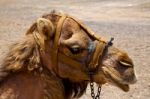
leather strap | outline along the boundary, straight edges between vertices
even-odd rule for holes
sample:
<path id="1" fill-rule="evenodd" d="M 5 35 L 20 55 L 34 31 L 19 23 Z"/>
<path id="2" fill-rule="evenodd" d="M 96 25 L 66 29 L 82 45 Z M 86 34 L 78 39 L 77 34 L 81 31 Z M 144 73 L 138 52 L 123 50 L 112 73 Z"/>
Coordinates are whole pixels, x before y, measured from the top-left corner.
<path id="1" fill-rule="evenodd" d="M 93 40 L 96 40 L 106 43 L 106 40 L 98 35 L 87 27 L 85 24 L 76 18 L 71 16 L 67 16 L 77 22 L 88 34 Z"/>
<path id="2" fill-rule="evenodd" d="M 102 56 L 103 52 L 105 48 L 105 45 L 107 45 L 103 42 L 98 42 L 96 46 L 96 48 L 92 57 L 89 63 L 88 67 L 91 71 L 92 70 L 96 69 L 99 64 L 100 66 L 99 62 Z"/>
<path id="3" fill-rule="evenodd" d="M 85 24 L 75 17 L 71 16 L 66 14 L 67 18 L 70 18 L 77 22 L 89 35 L 93 40 L 97 40 L 102 42 L 107 43 L 106 41 L 107 40 L 103 38 L 98 35 L 87 27 Z M 55 14 L 58 16 L 62 17 L 64 14 Z"/>
<path id="4" fill-rule="evenodd" d="M 60 37 L 63 24 L 66 18 L 66 15 L 62 15 L 58 22 L 56 29 L 56 34 L 55 35 L 53 49 L 52 56 L 52 60 L 54 68 L 57 73 L 58 70 L 58 65 L 57 67 L 58 63 L 58 51 L 59 43 L 59 39 Z"/>

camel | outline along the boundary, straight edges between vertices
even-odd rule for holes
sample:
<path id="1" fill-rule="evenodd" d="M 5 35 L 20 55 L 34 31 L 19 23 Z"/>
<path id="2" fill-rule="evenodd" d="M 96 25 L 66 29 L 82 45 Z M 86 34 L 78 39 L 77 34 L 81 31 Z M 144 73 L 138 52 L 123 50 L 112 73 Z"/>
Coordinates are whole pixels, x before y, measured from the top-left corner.
<path id="1" fill-rule="evenodd" d="M 85 93 L 87 86 L 90 82 L 94 82 L 100 86 L 106 83 L 109 83 L 114 85 L 126 92 L 129 91 L 129 85 L 136 82 L 136 77 L 134 71 L 134 65 L 131 58 L 129 57 L 127 53 L 113 46 L 111 41 L 107 41 L 88 28 L 86 25 L 76 18 L 70 16 L 70 15 L 54 11 L 50 13 L 44 15 L 36 20 L 27 31 L 25 37 L 11 46 L 9 51 L 5 57 L 1 64 L 0 71 L 0 99 L 68 99 L 79 98 Z"/>

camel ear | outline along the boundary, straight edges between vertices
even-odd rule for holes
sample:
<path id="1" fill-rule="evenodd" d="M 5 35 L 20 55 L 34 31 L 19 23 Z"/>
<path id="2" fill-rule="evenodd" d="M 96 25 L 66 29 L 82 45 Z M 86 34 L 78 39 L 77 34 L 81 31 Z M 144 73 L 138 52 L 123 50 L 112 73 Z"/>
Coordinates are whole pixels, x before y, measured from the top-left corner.
<path id="1" fill-rule="evenodd" d="M 37 31 L 33 31 L 35 32 L 32 34 L 36 35 L 36 38 L 38 43 L 41 48 L 41 50 L 45 50 L 45 41 L 50 39 L 54 34 L 54 27 L 51 21 L 47 19 L 41 18 L 39 18 L 36 23 L 37 29 Z"/>
<path id="2" fill-rule="evenodd" d="M 52 36 L 54 32 L 54 27 L 51 21 L 47 19 L 43 18 L 39 18 L 38 20 L 37 18 L 37 26 L 38 34 L 39 32 L 40 36 L 43 36 L 41 37 L 45 39 L 43 40 L 46 40 L 51 37 L 52 37 Z"/>

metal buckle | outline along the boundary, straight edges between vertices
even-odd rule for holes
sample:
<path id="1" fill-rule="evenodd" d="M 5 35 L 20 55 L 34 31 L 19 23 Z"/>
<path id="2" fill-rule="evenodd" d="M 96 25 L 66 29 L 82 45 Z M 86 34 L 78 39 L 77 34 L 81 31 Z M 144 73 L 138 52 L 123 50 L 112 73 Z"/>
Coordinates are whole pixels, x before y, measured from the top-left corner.
<path id="1" fill-rule="evenodd" d="M 107 42 L 107 45 L 112 46 L 113 44 L 113 42 L 111 42 L 115 39 L 112 37 L 111 37 L 110 41 Z"/>

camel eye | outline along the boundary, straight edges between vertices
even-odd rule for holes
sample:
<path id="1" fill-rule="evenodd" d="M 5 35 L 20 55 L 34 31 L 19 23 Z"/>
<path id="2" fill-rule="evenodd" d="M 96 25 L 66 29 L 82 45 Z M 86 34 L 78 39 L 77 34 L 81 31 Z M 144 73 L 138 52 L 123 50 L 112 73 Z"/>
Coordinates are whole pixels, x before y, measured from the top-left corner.
<path id="1" fill-rule="evenodd" d="M 76 45 L 73 46 L 68 49 L 70 50 L 72 54 L 78 54 L 82 52 L 82 50 L 80 46 Z"/>

